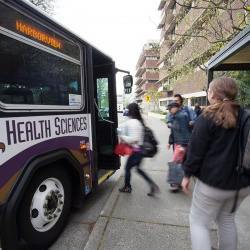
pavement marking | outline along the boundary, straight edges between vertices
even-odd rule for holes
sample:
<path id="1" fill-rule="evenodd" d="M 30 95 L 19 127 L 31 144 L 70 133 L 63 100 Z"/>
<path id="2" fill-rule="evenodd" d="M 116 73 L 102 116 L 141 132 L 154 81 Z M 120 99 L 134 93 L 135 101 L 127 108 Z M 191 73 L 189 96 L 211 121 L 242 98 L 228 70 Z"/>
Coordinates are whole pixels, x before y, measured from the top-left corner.
<path id="1" fill-rule="evenodd" d="M 110 171 L 104 175 L 99 178 L 98 181 L 98 185 L 99 185 L 105 181 L 107 179 L 112 176 L 115 172 L 116 171 L 111 170 L 113 171 Z"/>
<path id="2" fill-rule="evenodd" d="M 189 226 L 183 225 L 179 225 L 166 223 L 154 222 L 150 221 L 136 220 L 124 218 L 111 216 L 110 218 L 124 221 L 129 222 L 145 223 L 154 225 L 169 226 L 184 228 L 189 228 Z M 103 215 L 100 217 L 107 218 L 108 218 L 108 216 Z"/>
<path id="3" fill-rule="evenodd" d="M 118 202 L 118 200 L 120 195 L 118 192 L 117 198 L 116 196 L 115 201 L 111 210 L 111 211 L 110 215 L 105 217 L 106 216 L 101 216 L 99 217 L 103 217 L 107 218 L 107 220 L 106 224 L 102 233 L 102 236 L 100 242 L 99 242 L 97 250 L 101 249 L 101 247 L 103 244 L 104 239 L 104 235 L 106 231 L 106 230 L 111 218 L 113 218 L 112 215 Z M 118 184 L 119 182 L 118 180 L 117 185 L 115 185 L 115 188 Z"/>

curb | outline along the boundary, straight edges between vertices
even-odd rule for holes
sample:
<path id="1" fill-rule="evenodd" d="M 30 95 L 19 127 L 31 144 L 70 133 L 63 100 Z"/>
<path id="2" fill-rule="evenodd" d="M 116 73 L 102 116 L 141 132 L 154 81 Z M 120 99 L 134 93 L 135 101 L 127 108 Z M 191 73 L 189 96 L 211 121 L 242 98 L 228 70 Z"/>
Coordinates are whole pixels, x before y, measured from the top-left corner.
<path id="1" fill-rule="evenodd" d="M 107 201 L 98 218 L 95 224 L 87 242 L 84 248 L 84 250 L 95 250 L 100 249 L 100 248 L 104 235 L 106 229 L 117 201 L 119 196 L 118 186 L 124 177 L 120 176 L 111 193 Z"/>

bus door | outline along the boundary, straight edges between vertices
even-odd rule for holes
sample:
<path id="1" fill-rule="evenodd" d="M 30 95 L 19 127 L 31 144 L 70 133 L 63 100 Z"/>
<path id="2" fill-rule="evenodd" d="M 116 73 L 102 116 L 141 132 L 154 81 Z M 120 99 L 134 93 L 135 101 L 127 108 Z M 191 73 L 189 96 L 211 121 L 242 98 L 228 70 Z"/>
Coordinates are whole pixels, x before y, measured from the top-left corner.
<path id="1" fill-rule="evenodd" d="M 117 144 L 117 136 L 116 131 L 118 122 L 117 121 L 117 106 L 116 93 L 115 70 L 114 63 L 112 62 L 94 66 L 94 73 L 95 95 L 94 103 L 96 112 L 96 134 L 98 157 L 98 169 L 119 169 L 120 165 L 120 158 L 113 153 L 115 145 Z"/>

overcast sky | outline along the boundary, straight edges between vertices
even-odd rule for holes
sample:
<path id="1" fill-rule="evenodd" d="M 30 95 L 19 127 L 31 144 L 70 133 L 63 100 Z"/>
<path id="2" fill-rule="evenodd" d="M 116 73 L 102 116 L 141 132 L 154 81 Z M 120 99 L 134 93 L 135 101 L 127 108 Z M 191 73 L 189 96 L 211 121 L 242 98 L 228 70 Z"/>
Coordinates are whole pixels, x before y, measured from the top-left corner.
<path id="1" fill-rule="evenodd" d="M 143 46 L 148 40 L 159 40 L 160 36 L 160 32 L 157 28 L 161 13 L 157 10 L 160 0 L 75 0 L 56 0 L 55 11 L 54 18 L 78 35 L 92 44 L 114 59 L 118 68 L 129 70 L 133 75 L 135 72 L 135 67 Z M 120 83 L 117 91 L 121 93 Z M 120 76 L 117 81 L 120 82 Z"/>

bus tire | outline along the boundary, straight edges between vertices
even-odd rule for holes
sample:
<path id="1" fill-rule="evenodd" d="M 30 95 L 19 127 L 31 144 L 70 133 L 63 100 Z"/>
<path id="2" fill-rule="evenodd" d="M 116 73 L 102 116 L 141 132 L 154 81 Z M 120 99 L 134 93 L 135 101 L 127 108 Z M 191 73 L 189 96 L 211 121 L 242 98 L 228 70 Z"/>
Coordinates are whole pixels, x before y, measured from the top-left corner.
<path id="1" fill-rule="evenodd" d="M 57 238 L 59 236 L 65 225 L 71 208 L 71 193 L 72 189 L 70 176 L 64 169 L 53 166 L 47 168 L 36 173 L 27 189 L 21 204 L 18 215 L 18 227 L 20 236 L 31 249 L 45 249 L 53 243 Z"/>

